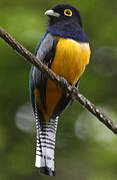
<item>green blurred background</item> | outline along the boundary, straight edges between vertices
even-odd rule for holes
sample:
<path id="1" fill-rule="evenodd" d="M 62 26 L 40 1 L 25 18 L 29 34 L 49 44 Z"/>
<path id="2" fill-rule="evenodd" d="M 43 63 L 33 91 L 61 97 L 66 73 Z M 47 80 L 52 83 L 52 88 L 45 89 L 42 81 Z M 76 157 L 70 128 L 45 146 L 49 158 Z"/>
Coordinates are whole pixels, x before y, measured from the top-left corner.
<path id="1" fill-rule="evenodd" d="M 18 1 L 0 0 L 0 25 L 28 49 L 33 52 L 38 41 L 45 31 L 47 26 L 47 19 L 44 15 L 45 10 L 49 9 L 54 5 L 60 3 L 67 3 L 74 6 L 80 10 L 84 26 L 85 31 L 89 39 L 92 52 L 90 64 L 88 66 L 81 80 L 79 90 L 83 94 L 104 111 L 113 119 L 116 120 L 117 114 L 117 34 L 117 1 L 103 0 L 66 0 L 62 1 L 53 0 L 49 1 L 45 0 L 22 0 Z M 41 180 L 50 179 L 53 177 L 42 176 L 37 168 L 34 167 L 35 157 L 35 144 L 36 140 L 34 119 L 29 101 L 28 85 L 30 65 L 20 56 L 16 53 L 0 38 L 0 180 L 33 180 Z M 76 102 L 69 106 L 69 108 L 60 116 L 57 134 L 56 155 L 56 177 L 53 179 L 82 180 L 117 180 L 117 137 L 113 134 L 92 115 L 82 108 L 80 104 Z"/>

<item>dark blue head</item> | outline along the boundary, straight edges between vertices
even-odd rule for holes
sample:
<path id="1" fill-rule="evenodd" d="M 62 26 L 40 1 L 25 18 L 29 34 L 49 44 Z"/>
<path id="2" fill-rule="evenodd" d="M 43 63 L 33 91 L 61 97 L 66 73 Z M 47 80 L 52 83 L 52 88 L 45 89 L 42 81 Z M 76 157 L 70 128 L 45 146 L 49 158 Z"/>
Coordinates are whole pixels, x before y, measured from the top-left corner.
<path id="1" fill-rule="evenodd" d="M 79 24 L 82 28 L 82 24 L 80 14 L 78 10 L 72 6 L 70 5 L 64 4 L 60 4 L 55 6 L 50 10 L 46 11 L 45 14 L 49 16 L 49 25 L 54 25 L 52 24 L 59 22 L 57 21 L 61 21 L 62 23 L 62 21 L 73 22 Z"/>
<path id="2" fill-rule="evenodd" d="M 77 41 L 87 42 L 87 38 L 82 28 L 82 26 L 81 17 L 79 11 L 77 9 L 70 5 L 64 4 L 60 4 L 55 6 L 50 10 L 46 11 L 45 13 L 49 18 L 49 23 L 47 32 L 49 32 L 53 34 L 54 35 L 60 36 L 66 38 L 71 38 Z"/>

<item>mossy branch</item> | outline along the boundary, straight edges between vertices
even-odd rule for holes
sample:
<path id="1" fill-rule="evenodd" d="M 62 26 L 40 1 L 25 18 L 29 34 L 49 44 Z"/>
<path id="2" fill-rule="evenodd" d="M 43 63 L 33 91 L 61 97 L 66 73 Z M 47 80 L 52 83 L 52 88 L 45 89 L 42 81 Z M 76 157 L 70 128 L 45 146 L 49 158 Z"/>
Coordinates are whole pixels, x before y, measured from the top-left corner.
<path id="1" fill-rule="evenodd" d="M 95 116 L 97 117 L 99 121 L 100 121 L 108 127 L 113 133 L 117 134 L 117 124 L 116 124 L 108 117 L 98 108 L 88 100 L 88 99 L 78 92 L 78 91 L 75 87 L 70 85 L 64 78 L 59 76 L 56 74 L 45 65 L 30 52 L 26 49 L 19 43 L 9 34 L 3 29 L 0 26 L 0 37 L 5 41 L 16 51 L 25 58 L 26 61 L 30 63 L 37 67 L 40 71 L 44 72 L 47 76 L 49 78 L 54 81 L 57 85 L 61 87 L 73 97 L 73 99 L 75 99 L 84 107 L 89 111 Z"/>

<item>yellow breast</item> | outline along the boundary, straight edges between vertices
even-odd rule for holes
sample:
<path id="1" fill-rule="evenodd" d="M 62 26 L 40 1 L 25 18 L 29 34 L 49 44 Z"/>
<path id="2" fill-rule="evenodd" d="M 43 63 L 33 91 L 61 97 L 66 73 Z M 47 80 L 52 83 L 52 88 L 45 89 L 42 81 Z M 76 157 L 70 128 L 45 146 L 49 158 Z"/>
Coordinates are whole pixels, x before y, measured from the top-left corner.
<path id="1" fill-rule="evenodd" d="M 56 50 L 56 52 L 54 60 L 51 67 L 52 70 L 59 75 L 65 77 L 68 81 L 70 83 L 74 85 L 75 85 L 84 71 L 86 66 L 89 62 L 90 55 L 90 51 L 89 44 L 87 43 L 79 43 L 75 41 L 70 39 L 66 39 L 60 38 L 57 45 Z"/>

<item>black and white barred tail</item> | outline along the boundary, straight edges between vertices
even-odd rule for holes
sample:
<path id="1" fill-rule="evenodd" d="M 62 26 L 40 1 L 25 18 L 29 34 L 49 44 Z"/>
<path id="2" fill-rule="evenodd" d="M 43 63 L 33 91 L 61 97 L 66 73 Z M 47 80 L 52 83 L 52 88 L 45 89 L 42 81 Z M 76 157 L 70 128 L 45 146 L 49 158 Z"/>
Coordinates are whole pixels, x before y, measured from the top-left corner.
<path id="1" fill-rule="evenodd" d="M 40 172 L 47 175 L 54 176 L 55 176 L 55 167 L 54 163 L 55 159 L 55 147 L 56 133 L 58 120 L 58 116 L 56 119 L 51 119 L 47 125 L 46 122 L 41 122 L 39 119 L 38 113 L 36 110 L 35 114 L 36 118 L 36 128 L 37 134 L 36 151 L 36 157 L 35 166 L 39 168 L 40 168 Z"/>

